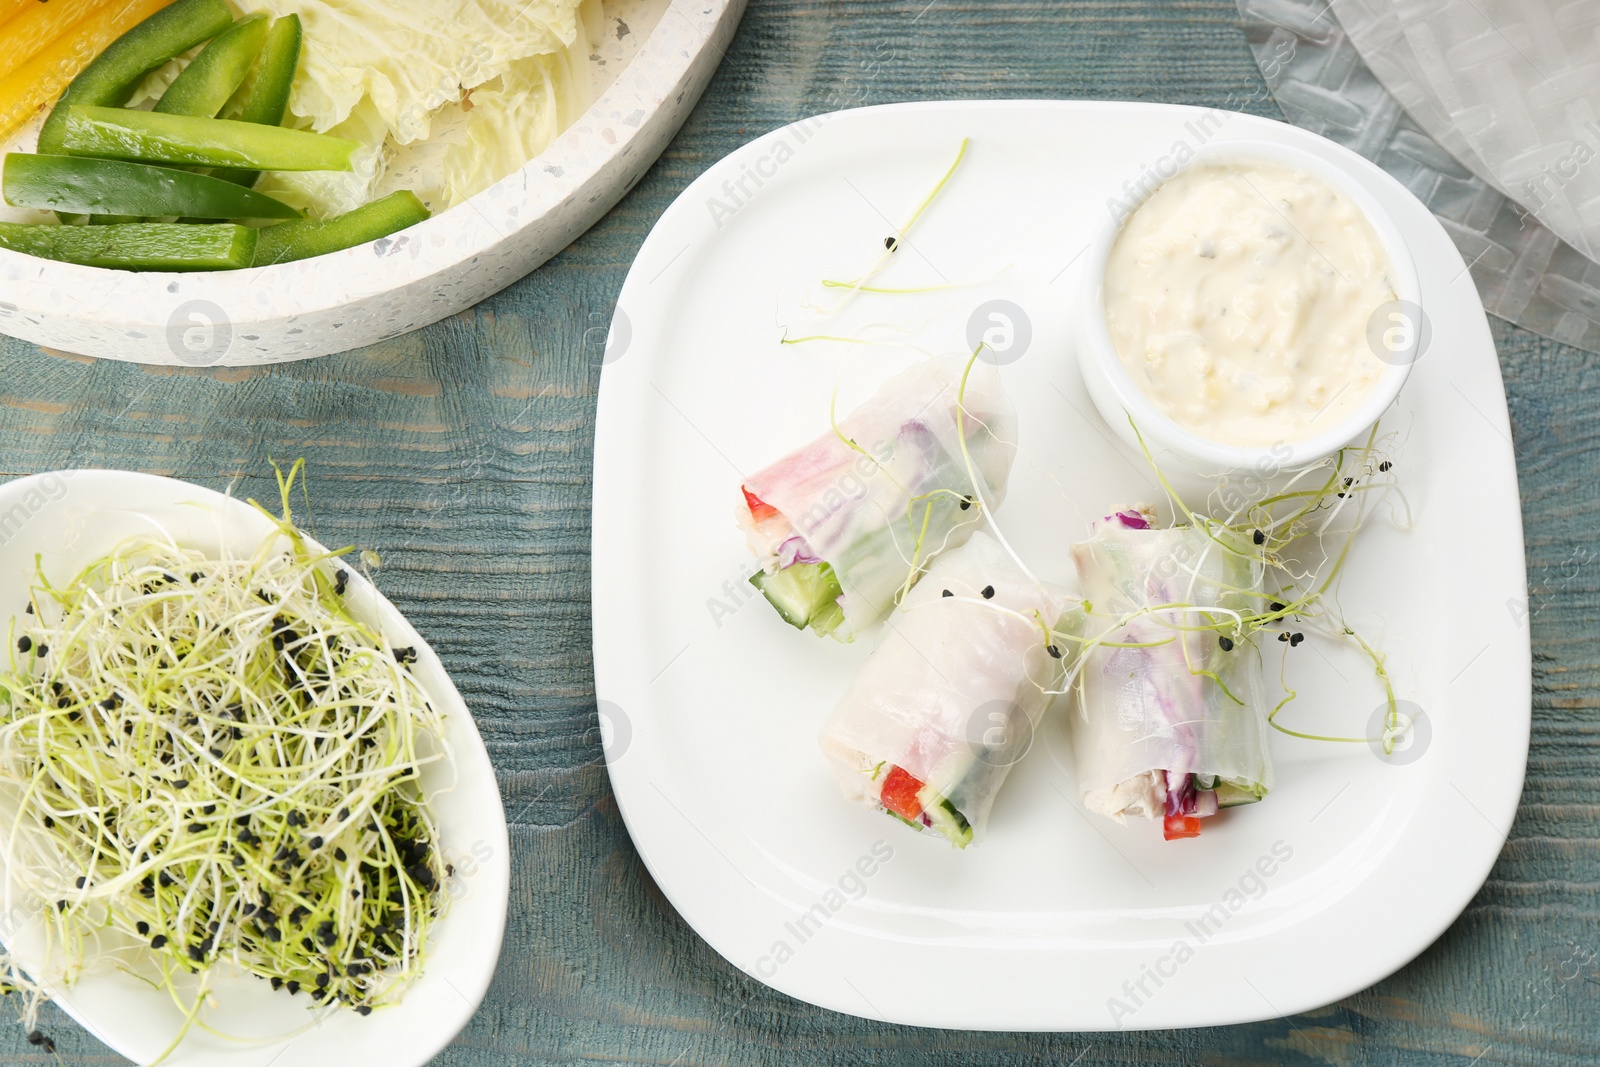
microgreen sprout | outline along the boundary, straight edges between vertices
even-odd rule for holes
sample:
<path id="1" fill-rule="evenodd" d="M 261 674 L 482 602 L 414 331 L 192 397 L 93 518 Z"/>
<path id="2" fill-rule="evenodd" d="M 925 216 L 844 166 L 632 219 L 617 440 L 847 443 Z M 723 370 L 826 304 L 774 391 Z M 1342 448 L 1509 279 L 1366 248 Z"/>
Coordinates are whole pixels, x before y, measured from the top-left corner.
<path id="1" fill-rule="evenodd" d="M 352 616 L 344 599 L 350 574 L 338 556 L 312 547 L 293 524 L 289 504 L 300 464 L 278 478 L 283 511 L 270 535 L 248 556 L 205 551 L 152 535 L 128 540 L 60 585 L 38 568 L 29 603 L 10 624 L 13 653 L 0 681 L 0 847 L 12 884 L 40 902 L 56 980 L 70 982 L 90 963 L 90 947 L 130 969 L 154 974 L 194 1026 L 216 967 L 240 970 L 323 1004 L 368 1010 L 395 1002 L 420 972 L 428 932 L 446 901 L 439 837 L 418 778 L 425 764 L 447 758 L 441 721 L 407 665 L 416 658 Z"/>

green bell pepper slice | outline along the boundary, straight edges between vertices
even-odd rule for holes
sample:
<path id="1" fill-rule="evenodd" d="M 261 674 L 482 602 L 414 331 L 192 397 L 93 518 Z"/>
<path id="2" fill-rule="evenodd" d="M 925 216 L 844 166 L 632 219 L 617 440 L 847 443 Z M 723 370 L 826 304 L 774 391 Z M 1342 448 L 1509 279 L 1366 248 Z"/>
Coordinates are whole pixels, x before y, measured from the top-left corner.
<path id="1" fill-rule="evenodd" d="M 257 15 L 236 22 L 214 38 L 190 62 L 166 90 L 154 107 L 155 112 L 182 115 L 215 117 L 243 82 L 260 53 L 268 33 L 269 22 L 265 15 Z"/>
<path id="2" fill-rule="evenodd" d="M 430 217 L 430 212 L 412 192 L 401 190 L 342 215 L 326 220 L 304 220 L 274 225 L 260 229 L 254 260 L 256 266 L 300 260 L 330 253 L 371 241 L 376 241 Z"/>
<path id="3" fill-rule="evenodd" d="M 290 14 L 273 21 L 253 71 L 240 91 L 243 101 L 242 109 L 236 117 L 240 120 L 274 127 L 282 125 L 287 114 L 291 88 L 298 68 L 302 45 L 302 25 L 298 15 Z M 245 186 L 254 185 L 261 171 L 224 168 L 216 171 L 214 176 Z"/>
<path id="4" fill-rule="evenodd" d="M 227 29 L 233 22 L 233 15 L 224 0 L 176 0 L 111 43 L 70 82 L 43 125 L 38 139 L 38 151 L 48 154 L 60 153 L 68 112 L 75 105 L 119 105 L 125 103 L 140 80 L 148 73 Z"/>
<path id="5" fill-rule="evenodd" d="M 0 223 L 0 247 L 50 259 L 92 266 L 139 271 L 182 271 L 232 269 L 250 266 L 257 240 L 257 230 L 229 223 L 201 225 L 170 223 L 140 223 L 100 226 L 70 226 Z"/>
<path id="6" fill-rule="evenodd" d="M 181 165 L 243 167 L 260 170 L 309 171 L 351 171 L 351 155 L 361 146 L 356 142 L 323 134 L 234 120 L 166 114 L 97 106 L 73 106 L 68 110 L 61 147 L 67 154 Z"/>
<path id="7" fill-rule="evenodd" d="M 214 177 L 183 170 L 118 161 L 66 156 L 10 153 L 5 159 L 3 170 L 3 194 L 7 204 L 78 214 L 147 217 L 175 216 L 224 220 L 247 219 L 292 219 L 301 217 L 300 211 L 272 197 Z"/>

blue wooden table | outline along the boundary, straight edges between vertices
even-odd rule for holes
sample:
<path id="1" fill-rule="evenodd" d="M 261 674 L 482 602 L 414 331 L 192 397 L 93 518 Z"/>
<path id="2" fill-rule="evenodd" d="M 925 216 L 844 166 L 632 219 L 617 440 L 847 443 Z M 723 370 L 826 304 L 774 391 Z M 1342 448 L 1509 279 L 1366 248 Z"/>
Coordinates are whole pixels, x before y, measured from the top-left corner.
<path id="1" fill-rule="evenodd" d="M 1526 518 L 1535 678 L 1533 739 L 1523 804 L 1502 857 L 1463 917 L 1419 959 L 1372 989 L 1319 1011 L 1252 1026 L 1169 1032 L 1077 1035 L 940 1032 L 885 1025 L 819 1010 L 767 989 L 717 956 L 678 918 L 644 870 L 620 820 L 601 757 L 590 661 L 588 554 L 592 431 L 602 331 L 633 254 L 668 202 L 718 156 L 778 125 L 830 108 L 938 97 L 1064 97 L 1169 101 L 1279 115 L 1252 62 L 1231 0 L 755 0 L 706 98 L 648 177 L 601 224 L 540 271 L 476 308 L 418 333 L 361 352 L 266 370 L 170 370 L 98 362 L 0 339 L 0 463 L 8 476 L 76 465 L 148 470 L 257 496 L 269 493 L 270 460 L 307 459 L 317 536 L 380 551 L 379 582 L 439 651 L 477 717 L 497 768 L 511 826 L 512 908 L 497 979 L 480 1013 L 438 1063 L 465 1066 L 607 1062 L 672 1065 L 1239 1064 L 1592 1064 L 1600 1062 L 1600 572 L 1594 523 L 1600 511 L 1600 360 L 1493 321 L 1510 399 Z M 50 1008 L 43 1022 L 66 1063 L 121 1062 Z M 11 1027 L 0 1030 L 0 1063 L 48 1062 Z"/>

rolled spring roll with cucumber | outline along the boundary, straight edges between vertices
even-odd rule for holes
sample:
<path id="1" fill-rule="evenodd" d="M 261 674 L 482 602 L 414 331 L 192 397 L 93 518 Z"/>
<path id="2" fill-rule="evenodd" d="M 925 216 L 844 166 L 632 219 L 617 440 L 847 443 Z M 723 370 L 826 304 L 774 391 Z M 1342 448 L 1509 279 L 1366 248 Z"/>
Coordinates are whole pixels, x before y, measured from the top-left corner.
<path id="1" fill-rule="evenodd" d="M 1071 725 L 1079 787 L 1089 810 L 1121 822 L 1127 815 L 1163 819 L 1166 839 L 1198 836 L 1201 819 L 1224 807 L 1260 800 L 1273 785 L 1260 652 L 1231 625 L 1230 611 L 1249 616 L 1263 611 L 1264 564 L 1246 539 L 1222 528 L 1156 528 L 1153 508 L 1119 508 L 1093 525 L 1092 536 L 1070 550 L 1088 608 L 1090 640 L 1074 688 L 1077 704 Z"/>
<path id="2" fill-rule="evenodd" d="M 960 359 L 929 359 L 887 380 L 871 398 L 822 435 L 745 480 L 736 512 L 760 567 L 751 580 L 790 625 L 847 641 L 882 618 L 940 552 L 959 546 L 983 523 L 985 510 L 1002 502 L 1015 452 L 1015 411 L 991 364 Z"/>
<path id="3" fill-rule="evenodd" d="M 819 740 L 848 798 L 889 813 L 917 830 L 935 829 L 960 849 L 982 834 L 992 805 L 1011 768 L 1031 747 L 1034 731 L 1054 695 L 1063 691 L 1073 647 L 1083 631 L 1083 614 L 1077 598 L 1028 576 L 993 537 L 980 531 L 963 546 L 941 556 L 893 615 L 881 641 L 824 727 Z"/>

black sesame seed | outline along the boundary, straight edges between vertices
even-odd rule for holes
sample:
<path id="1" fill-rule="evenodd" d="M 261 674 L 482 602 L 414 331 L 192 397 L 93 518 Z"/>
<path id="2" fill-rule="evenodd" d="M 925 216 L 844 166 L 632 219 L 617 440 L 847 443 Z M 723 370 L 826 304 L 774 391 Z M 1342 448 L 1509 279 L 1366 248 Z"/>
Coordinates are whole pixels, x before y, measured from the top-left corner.
<path id="1" fill-rule="evenodd" d="M 32 639 L 25 635 L 17 640 L 17 646 L 20 652 L 26 653 L 32 648 Z"/>
<path id="2" fill-rule="evenodd" d="M 337 817 L 339 821 L 344 821 L 348 819 L 350 814 L 348 807 L 342 807 L 338 812 Z"/>
<path id="3" fill-rule="evenodd" d="M 162 887 L 170 887 L 173 883 L 173 879 L 166 870 L 162 870 L 159 874 L 157 880 Z"/>
<path id="4" fill-rule="evenodd" d="M 286 983 L 286 987 L 291 995 L 297 994 L 300 988 L 300 983 L 295 980 L 291 980 Z"/>
<path id="5" fill-rule="evenodd" d="M 329 982 L 329 975 L 325 973 L 316 975 L 316 984 L 319 988 L 326 987 Z"/>
<path id="6" fill-rule="evenodd" d="M 1222 635 L 1219 639 L 1219 646 L 1223 652 L 1231 652 L 1234 646 L 1234 642 L 1229 638 Z"/>
<path id="7" fill-rule="evenodd" d="M 301 945 L 308 952 L 315 952 L 315 945 L 310 937 L 305 937 L 301 939 Z"/>
<path id="8" fill-rule="evenodd" d="M 209 816 L 215 814 L 216 810 L 216 804 L 212 803 L 204 806 L 202 810 L 203 814 Z"/>
<path id="9" fill-rule="evenodd" d="M 268 940 L 273 943 L 277 943 L 281 940 L 282 934 L 276 926 L 271 926 L 266 929 L 265 933 Z"/>
<path id="10" fill-rule="evenodd" d="M 1290 635 L 1286 632 L 1280 632 L 1277 639 L 1281 642 L 1286 642 L 1290 640 Z"/>
<path id="11" fill-rule="evenodd" d="M 1280 613 L 1286 610 L 1286 605 L 1280 602 L 1274 601 L 1269 606 L 1271 611 L 1275 613 Z"/>
<path id="12" fill-rule="evenodd" d="M 1299 644 L 1303 641 L 1304 637 L 1303 633 L 1297 633 L 1292 634 L 1289 640 L 1291 647 L 1297 646 Z"/>
<path id="13" fill-rule="evenodd" d="M 25 614 L 34 614 L 34 607 L 30 602 L 25 608 Z"/>
<path id="14" fill-rule="evenodd" d="M 1264 531 L 1258 529 L 1253 532 L 1252 538 L 1255 545 L 1263 545 L 1266 539 Z"/>
<path id="15" fill-rule="evenodd" d="M 200 962 L 204 960 L 205 952 L 197 945 L 191 945 L 187 951 L 189 957 L 196 962 Z"/>
<path id="16" fill-rule="evenodd" d="M 136 923 L 136 931 L 142 936 L 148 936 L 150 928 L 148 922 L 141 920 Z"/>
<path id="17" fill-rule="evenodd" d="M 277 976 L 273 976 L 270 980 L 271 988 L 275 991 L 281 989 L 283 986 L 283 980 Z"/>
<path id="18" fill-rule="evenodd" d="M 371 1014 L 372 1008 L 368 1005 L 363 1004 L 356 1006 L 355 1010 L 358 1014 L 364 1017 Z"/>
<path id="19" fill-rule="evenodd" d="M 49 650 L 47 645 L 40 643 L 37 647 L 37 655 L 42 658 L 47 655 Z"/>
<path id="20" fill-rule="evenodd" d="M 992 599 L 995 594 L 995 588 L 991 585 L 987 585 L 981 592 L 982 597 L 985 599 Z"/>
<path id="21" fill-rule="evenodd" d="M 27 1034 L 27 1041 L 33 1045 L 42 1045 L 46 1039 L 44 1035 L 35 1029 Z"/>
<path id="22" fill-rule="evenodd" d="M 322 836 L 314 836 L 308 840 L 308 847 L 314 850 L 322 848 L 324 842 Z"/>
<path id="23" fill-rule="evenodd" d="M 1053 658 L 1060 659 L 1062 654 L 1058 647 L 1054 643 L 1047 645 L 1046 650 L 1049 655 Z"/>
<path id="24" fill-rule="evenodd" d="M 46 815 L 43 820 L 45 828 L 50 829 L 54 828 L 55 822 L 51 816 Z"/>
<path id="25" fill-rule="evenodd" d="M 942 591 L 942 597 L 954 597 L 952 591 L 946 589 Z"/>
<path id="26" fill-rule="evenodd" d="M 1380 472 L 1386 472 L 1390 470 L 1392 466 L 1391 462 L 1386 460 L 1380 463 L 1378 467 Z"/>
<path id="27" fill-rule="evenodd" d="M 963 497 L 959 504 L 959 508 L 964 511 L 969 509 L 972 505 L 973 501 L 971 497 Z"/>
<path id="28" fill-rule="evenodd" d="M 157 934 L 150 942 L 151 948 L 158 950 L 164 947 L 168 940 L 165 934 Z"/>
<path id="29" fill-rule="evenodd" d="M 68 902 L 65 900 L 58 900 L 57 905 L 58 911 L 64 912 L 68 906 Z"/>
<path id="30" fill-rule="evenodd" d="M 898 246 L 898 239 L 894 236 L 889 236 L 884 238 L 884 245 L 885 249 L 891 252 L 895 251 Z"/>
<path id="31" fill-rule="evenodd" d="M 335 859 L 340 862 L 343 862 L 347 860 L 347 855 L 342 848 L 335 848 L 334 853 Z"/>
<path id="32" fill-rule="evenodd" d="M 175 789 L 181 790 L 186 788 L 189 784 L 188 779 L 180 779 L 173 780 L 172 784 Z"/>
<path id="33" fill-rule="evenodd" d="M 77 888 L 84 888 L 87 882 L 86 876 L 78 876 L 75 883 Z"/>

